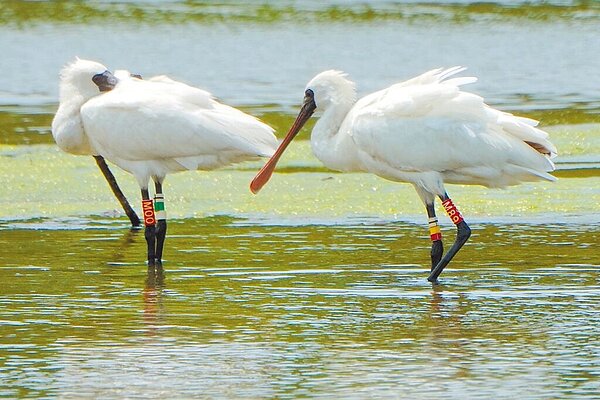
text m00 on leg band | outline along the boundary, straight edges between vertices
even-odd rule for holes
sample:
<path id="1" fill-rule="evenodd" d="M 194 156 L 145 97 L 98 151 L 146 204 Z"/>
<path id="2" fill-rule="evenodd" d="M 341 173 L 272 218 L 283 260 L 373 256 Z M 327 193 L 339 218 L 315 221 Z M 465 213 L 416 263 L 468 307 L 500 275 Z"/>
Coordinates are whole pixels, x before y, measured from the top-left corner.
<path id="1" fill-rule="evenodd" d="M 142 211 L 144 219 L 144 222 L 145 226 L 154 226 L 156 222 L 155 214 L 154 210 L 153 201 L 150 199 L 146 200 L 142 200 Z"/>

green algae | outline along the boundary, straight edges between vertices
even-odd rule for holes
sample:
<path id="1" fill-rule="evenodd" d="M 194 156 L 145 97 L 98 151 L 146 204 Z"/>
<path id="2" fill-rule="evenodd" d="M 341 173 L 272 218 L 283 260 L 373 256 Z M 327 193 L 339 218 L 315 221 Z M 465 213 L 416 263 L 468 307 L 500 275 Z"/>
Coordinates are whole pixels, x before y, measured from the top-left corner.
<path id="1" fill-rule="evenodd" d="M 257 196 L 249 192 L 249 183 L 264 161 L 247 162 L 222 170 L 207 172 L 187 172 L 170 175 L 165 182 L 166 206 L 169 218 L 193 218 L 214 215 L 259 216 L 270 218 L 313 218 L 330 220 L 363 217 L 420 221 L 423 217 L 423 206 L 411 185 L 390 182 L 366 173 L 339 174 L 328 170 L 311 154 L 309 142 L 300 140 L 294 142 L 281 160 L 278 170 L 269 183 Z M 0 175 L 0 186 L 11 189 L 0 195 L 0 219 L 5 221 L 36 218 L 55 220 L 68 217 L 95 216 L 102 218 L 123 217 L 118 204 L 114 199 L 91 157 L 69 155 L 61 152 L 53 145 L 0 146 L 0 169 L 11 172 Z M 588 205 L 600 203 L 599 178 L 597 164 L 600 153 L 588 153 L 592 149 L 597 150 L 597 143 L 582 148 L 596 163 L 588 163 L 585 169 L 572 169 L 557 182 L 533 182 L 503 190 L 488 189 L 481 187 L 451 185 L 448 189 L 464 214 L 477 219 L 489 220 L 525 217 L 533 222 L 551 216 L 552 220 L 597 218 L 596 210 Z M 139 209 L 139 190 L 134 178 L 113 166 L 113 170 L 123 190 L 134 206 Z M 556 137 L 568 138 L 571 134 L 568 129 L 557 133 Z M 576 156 L 578 149 L 572 149 L 572 156 Z"/>
<path id="2" fill-rule="evenodd" d="M 203 1 L 170 2 L 166 4 L 152 3 L 65 1 L 31 1 L 5 0 L 0 9 L 0 24 L 19 26 L 44 23 L 83 24 L 94 22 L 160 24 L 201 23 L 247 23 L 258 24 L 281 23 L 317 23 L 330 22 L 369 23 L 385 21 L 446 21 L 457 23 L 497 20 L 526 20 L 543 22 L 554 21 L 598 21 L 600 17 L 600 5 L 593 1 L 576 1 L 566 6 L 545 2 L 526 2 L 515 5 L 479 2 L 469 4 L 424 2 L 408 3 L 391 3 L 374 6 L 367 3 L 352 5 L 315 5 L 302 7 L 301 3 L 275 2 L 264 3 L 256 2 L 228 2 L 218 3 Z"/>

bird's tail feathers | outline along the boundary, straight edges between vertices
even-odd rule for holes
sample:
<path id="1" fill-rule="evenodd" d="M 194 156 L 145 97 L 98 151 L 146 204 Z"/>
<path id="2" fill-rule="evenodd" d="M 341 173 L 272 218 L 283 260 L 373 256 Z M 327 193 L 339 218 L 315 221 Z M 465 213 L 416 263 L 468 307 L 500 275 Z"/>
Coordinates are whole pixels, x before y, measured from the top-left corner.
<path id="1" fill-rule="evenodd" d="M 529 181 L 535 181 L 544 180 L 554 182 L 558 180 L 557 178 L 547 172 L 537 170 L 513 164 L 506 167 L 506 171 L 510 176 L 515 177 L 520 181 L 528 182 Z M 554 171 L 554 165 L 549 159 L 548 161 L 552 164 L 552 168 L 550 171 Z"/>
<path id="2" fill-rule="evenodd" d="M 509 113 L 498 113 L 498 122 L 502 127 L 504 131 L 521 140 L 539 152 L 552 158 L 557 155 L 557 149 L 555 145 L 548 140 L 548 133 L 535 127 L 537 125 L 537 121 L 528 118 L 516 117 Z"/>

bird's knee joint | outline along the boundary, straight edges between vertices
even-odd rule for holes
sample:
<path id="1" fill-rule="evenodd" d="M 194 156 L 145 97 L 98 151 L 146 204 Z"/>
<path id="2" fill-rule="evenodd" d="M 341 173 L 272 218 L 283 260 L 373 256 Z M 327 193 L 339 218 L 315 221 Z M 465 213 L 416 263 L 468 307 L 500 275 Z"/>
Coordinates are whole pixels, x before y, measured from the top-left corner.
<path id="1" fill-rule="evenodd" d="M 471 230 L 469 226 L 465 224 L 463 226 L 459 226 L 457 234 L 457 236 L 460 240 L 465 241 L 469 239 L 471 235 Z"/>

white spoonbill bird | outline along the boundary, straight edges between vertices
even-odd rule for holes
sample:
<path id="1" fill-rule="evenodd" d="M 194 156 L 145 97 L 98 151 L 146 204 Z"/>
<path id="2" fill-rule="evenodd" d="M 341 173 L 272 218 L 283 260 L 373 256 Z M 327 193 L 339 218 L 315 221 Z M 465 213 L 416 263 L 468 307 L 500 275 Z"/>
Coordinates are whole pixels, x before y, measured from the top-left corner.
<path id="1" fill-rule="evenodd" d="M 85 142 L 79 143 L 76 139 L 72 139 L 73 135 L 76 137 L 78 132 L 81 128 L 81 122 L 79 114 L 79 109 L 81 105 L 81 98 L 77 93 L 75 88 L 67 81 L 68 77 L 61 75 L 59 101 L 59 107 L 52 123 L 52 133 L 60 148 L 67 152 L 79 155 L 92 155 L 115 196 L 119 202 L 130 221 L 134 229 L 140 226 L 140 220 L 121 190 L 115 178 L 103 157 L 97 154 L 92 154 L 92 148 Z M 103 91 L 110 90 L 111 87 L 97 88 L 97 91 Z M 60 142 L 57 140 L 60 136 Z"/>
<path id="2" fill-rule="evenodd" d="M 163 180 L 168 173 L 187 170 L 210 170 L 234 163 L 259 157 L 270 157 L 278 145 L 271 128 L 254 117 L 216 101 L 210 93 L 163 76 L 145 80 L 122 74 L 117 78 L 99 63 L 79 59 L 65 67 L 61 73 L 61 91 L 70 91 L 71 102 L 60 109 L 63 129 L 57 129 L 54 134 L 56 141 L 63 150 L 77 153 L 100 155 L 135 176 L 141 189 L 146 242 L 148 246 L 148 265 L 158 267 L 162 265 L 162 254 L 167 225 L 162 187 Z M 154 181 L 156 193 L 153 203 L 148 190 L 149 179 Z"/>
<path id="3" fill-rule="evenodd" d="M 556 148 L 548 139 L 548 134 L 536 127 L 537 121 L 512 115 L 489 107 L 481 97 L 461 90 L 461 85 L 477 81 L 472 77 L 448 78 L 464 70 L 461 66 L 447 69 L 437 69 L 356 100 L 355 86 L 344 73 L 331 70 L 320 73 L 309 82 L 305 90 L 304 102 L 297 118 L 274 155 L 255 177 L 250 186 L 251 192 L 256 193 L 266 184 L 283 152 L 315 110 L 323 111 L 311 134 L 311 147 L 316 156 L 328 167 L 336 170 L 370 172 L 389 180 L 412 183 L 426 207 L 432 244 L 431 255 L 432 266 L 428 280 L 434 282 L 470 236 L 470 229 L 446 192 L 445 183 L 482 185 L 489 187 L 505 187 L 526 181 L 557 180 L 547 172 L 554 171 L 554 165 L 550 158 L 556 154 Z M 457 228 L 457 238 L 444 257 L 441 233 L 435 213 L 434 200 L 439 197 L 445 210 Z"/>

